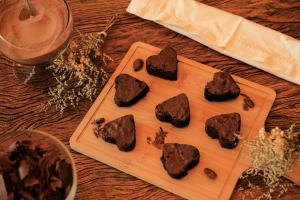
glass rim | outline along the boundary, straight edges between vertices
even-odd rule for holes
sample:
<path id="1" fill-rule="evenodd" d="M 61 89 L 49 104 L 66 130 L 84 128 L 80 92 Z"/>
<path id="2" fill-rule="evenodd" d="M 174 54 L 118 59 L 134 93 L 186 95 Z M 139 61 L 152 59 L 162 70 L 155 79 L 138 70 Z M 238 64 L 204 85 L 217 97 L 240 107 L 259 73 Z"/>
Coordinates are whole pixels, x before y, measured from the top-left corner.
<path id="1" fill-rule="evenodd" d="M 67 23 L 65 27 L 65 28 L 61 34 L 63 35 L 64 34 L 67 32 L 69 27 L 73 24 L 72 13 L 71 9 L 70 8 L 68 2 L 67 4 L 67 0 L 62 0 L 66 6 L 68 15 L 67 19 Z M 37 49 L 28 48 L 25 48 L 19 47 L 6 40 L 1 34 L 0 32 L 0 40 L 1 40 L 6 44 L 16 49 L 22 50 L 33 51 Z"/>

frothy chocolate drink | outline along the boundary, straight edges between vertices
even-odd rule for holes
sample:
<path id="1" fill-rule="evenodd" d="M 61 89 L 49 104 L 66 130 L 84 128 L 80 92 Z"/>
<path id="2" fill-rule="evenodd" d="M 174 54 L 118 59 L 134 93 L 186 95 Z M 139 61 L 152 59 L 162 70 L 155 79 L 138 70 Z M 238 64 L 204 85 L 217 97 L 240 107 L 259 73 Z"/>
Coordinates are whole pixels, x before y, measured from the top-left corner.
<path id="1" fill-rule="evenodd" d="M 58 52 L 65 47 L 70 37 L 72 30 L 72 18 L 69 17 L 69 12 L 67 4 L 62 0 L 53 0 L 49 1 L 41 0 L 29 0 L 32 13 L 32 15 L 30 15 L 24 4 L 24 0 L 20 0 L 9 3 L 5 5 L 0 5 L 0 51 L 8 57 L 17 62 L 24 64 L 37 64 L 51 61 Z"/>

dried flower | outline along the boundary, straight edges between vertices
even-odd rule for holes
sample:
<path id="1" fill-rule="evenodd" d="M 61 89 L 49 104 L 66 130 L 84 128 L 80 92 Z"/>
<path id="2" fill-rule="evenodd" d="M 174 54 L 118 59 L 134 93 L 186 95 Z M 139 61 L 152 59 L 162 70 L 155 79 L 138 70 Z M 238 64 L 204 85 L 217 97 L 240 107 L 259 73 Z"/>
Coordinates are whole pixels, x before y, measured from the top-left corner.
<path id="1" fill-rule="evenodd" d="M 66 52 L 54 61 L 47 69 L 51 70 L 55 79 L 57 84 L 55 87 L 49 88 L 50 99 L 43 109 L 46 110 L 53 105 L 56 106 L 56 110 L 59 110 L 62 115 L 65 109 L 71 106 L 76 107 L 81 99 L 92 99 L 98 91 L 97 89 L 104 86 L 108 79 L 108 75 L 103 68 L 107 63 L 107 62 L 113 60 L 103 51 L 104 41 L 108 31 L 116 21 L 116 17 L 113 17 L 109 22 L 104 31 L 93 33 L 82 34 L 77 38 L 71 41 L 70 45 Z"/>
<path id="2" fill-rule="evenodd" d="M 279 196 L 283 195 L 287 190 L 288 185 L 281 184 L 280 177 L 284 176 L 289 170 L 294 160 L 300 151 L 300 132 L 294 132 L 294 125 L 287 130 L 285 132 L 277 127 L 266 133 L 265 129 L 260 129 L 258 136 L 255 140 L 251 141 L 246 141 L 245 143 L 250 152 L 251 167 L 243 174 L 241 178 L 243 179 L 248 177 L 257 175 L 262 176 L 264 182 L 268 187 L 268 191 L 256 199 L 272 199 L 272 195 L 275 191 L 276 188 L 280 190 Z"/>

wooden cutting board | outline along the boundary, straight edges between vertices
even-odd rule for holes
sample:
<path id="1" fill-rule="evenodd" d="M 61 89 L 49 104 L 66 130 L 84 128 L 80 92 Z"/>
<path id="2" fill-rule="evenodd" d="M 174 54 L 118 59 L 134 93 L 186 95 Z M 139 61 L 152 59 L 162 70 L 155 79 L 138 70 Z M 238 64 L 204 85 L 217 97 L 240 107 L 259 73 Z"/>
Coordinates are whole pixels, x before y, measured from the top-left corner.
<path id="1" fill-rule="evenodd" d="M 132 45 L 130 49 L 72 136 L 70 140 L 71 148 L 81 153 L 171 192 L 188 199 L 229 199 L 231 194 L 240 175 L 249 165 L 247 157 L 241 143 L 233 150 L 221 148 L 218 141 L 207 136 L 204 130 L 204 126 L 206 119 L 218 114 L 236 112 L 240 113 L 242 118 L 241 129 L 241 136 L 246 139 L 250 137 L 255 137 L 265 121 L 274 101 L 276 96 L 275 92 L 271 89 L 235 76 L 234 78 L 241 88 L 241 93 L 247 94 L 255 103 L 255 108 L 248 111 L 243 111 L 243 96 L 229 102 L 207 102 L 203 96 L 205 84 L 212 79 L 214 73 L 219 71 L 213 68 L 179 56 L 178 81 L 170 81 L 149 75 L 144 67 L 140 72 L 134 72 L 132 65 L 136 59 L 141 58 L 145 61 L 150 55 L 158 54 L 160 49 L 147 44 L 138 42 Z M 166 142 L 174 142 L 190 144 L 196 146 L 201 153 L 200 162 L 195 168 L 189 171 L 187 176 L 179 180 L 172 179 L 163 168 L 160 158 L 162 152 L 147 143 L 147 137 L 154 138 L 160 126 L 168 133 Z M 120 152 L 116 146 L 105 142 L 101 139 L 94 137 L 92 122 L 103 116 L 107 122 L 127 114 L 133 114 L 135 119 L 137 143 L 135 149 L 130 152 Z M 189 126 L 185 128 L 175 128 L 171 124 L 158 121 L 155 116 L 154 108 L 159 103 L 182 92 L 186 93 L 190 102 L 191 118 Z M 114 82 L 116 76 L 122 73 L 127 73 L 147 83 L 150 87 L 150 91 L 147 96 L 131 107 L 121 108 L 115 105 L 113 98 L 115 93 Z M 218 175 L 217 180 L 210 180 L 203 172 L 203 168 L 212 168 Z"/>

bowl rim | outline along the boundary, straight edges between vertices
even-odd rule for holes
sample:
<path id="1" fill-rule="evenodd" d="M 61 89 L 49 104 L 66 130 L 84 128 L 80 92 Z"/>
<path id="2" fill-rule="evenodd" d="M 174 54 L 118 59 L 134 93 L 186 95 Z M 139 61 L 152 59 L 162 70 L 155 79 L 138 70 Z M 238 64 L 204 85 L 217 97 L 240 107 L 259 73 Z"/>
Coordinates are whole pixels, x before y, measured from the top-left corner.
<path id="1" fill-rule="evenodd" d="M 32 132 L 34 134 L 36 133 L 44 136 L 48 138 L 49 138 L 59 145 L 64 151 L 67 155 L 70 160 L 72 168 L 72 175 L 73 179 L 71 188 L 68 194 L 65 199 L 68 200 L 74 199 L 77 188 L 77 173 L 76 168 L 75 161 L 70 151 L 64 143 L 56 137 L 44 131 L 33 129 L 16 129 L 18 130 L 13 130 L 4 132 L 0 135 L 4 136 L 3 135 L 7 136 L 11 133 L 18 133 L 18 132 L 22 133 L 22 132 L 31 136 Z"/>

